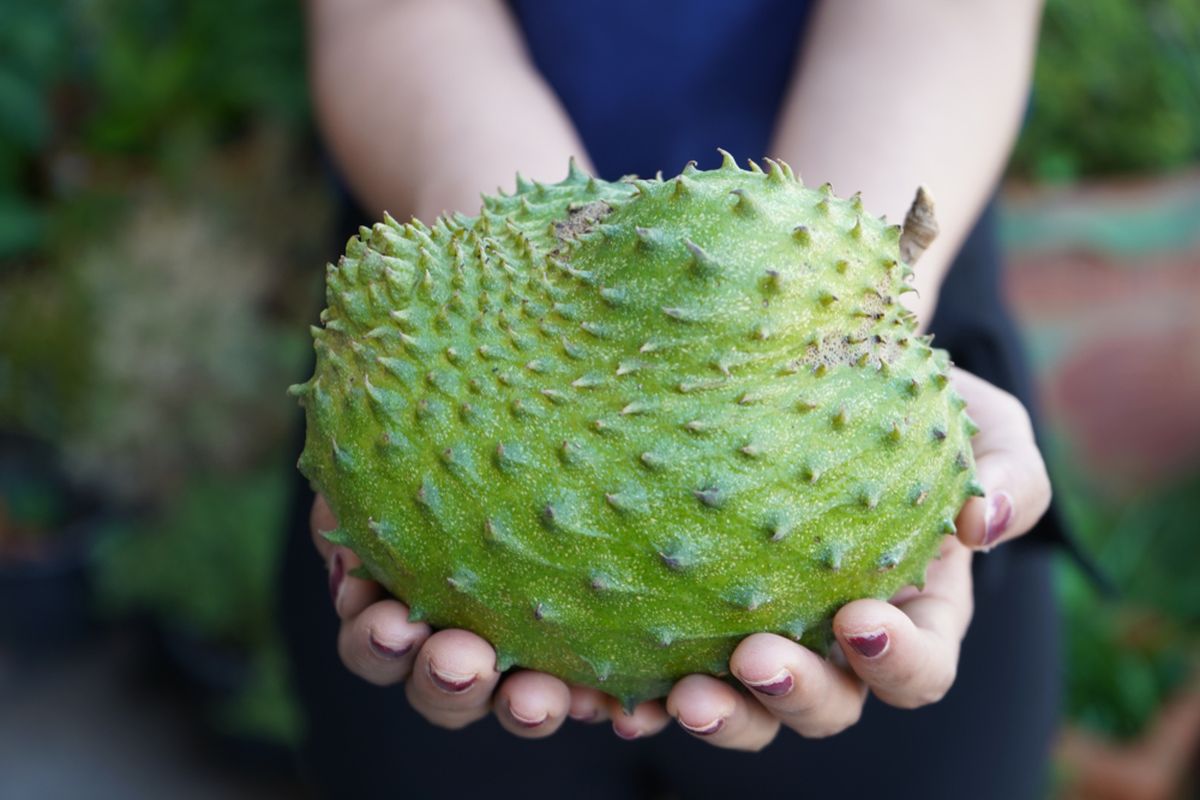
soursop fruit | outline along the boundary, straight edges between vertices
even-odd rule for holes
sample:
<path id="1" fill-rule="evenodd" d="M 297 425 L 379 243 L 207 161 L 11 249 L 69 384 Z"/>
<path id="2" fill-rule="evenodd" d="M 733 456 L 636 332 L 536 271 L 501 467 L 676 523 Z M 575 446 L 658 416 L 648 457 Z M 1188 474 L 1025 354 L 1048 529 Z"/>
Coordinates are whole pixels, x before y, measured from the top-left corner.
<path id="1" fill-rule="evenodd" d="M 967 495 L 978 492 L 969 440 L 975 429 L 948 380 L 949 357 L 916 332 L 916 319 L 897 301 L 912 271 L 900 258 L 901 229 L 865 213 L 859 200 L 804 186 L 782 162 L 742 170 L 726 153 L 723 166 L 707 172 L 690 165 L 672 179 L 598 181 L 572 166 L 566 179 L 552 186 L 518 179 L 515 195 L 485 196 L 479 216 L 443 215 L 432 225 L 391 219 L 362 229 L 327 273 L 327 307 L 313 333 L 318 363 L 312 379 L 291 389 L 307 411 L 307 442 L 298 466 L 329 502 L 341 526 L 329 538 L 354 549 L 371 575 L 433 626 L 469 628 L 493 643 L 501 669 L 520 665 L 601 689 L 629 703 L 664 695 L 675 680 L 694 671 L 722 675 L 738 640 L 757 631 L 776 632 L 821 650 L 829 643 L 831 615 L 850 599 L 887 597 L 922 578 Z"/>

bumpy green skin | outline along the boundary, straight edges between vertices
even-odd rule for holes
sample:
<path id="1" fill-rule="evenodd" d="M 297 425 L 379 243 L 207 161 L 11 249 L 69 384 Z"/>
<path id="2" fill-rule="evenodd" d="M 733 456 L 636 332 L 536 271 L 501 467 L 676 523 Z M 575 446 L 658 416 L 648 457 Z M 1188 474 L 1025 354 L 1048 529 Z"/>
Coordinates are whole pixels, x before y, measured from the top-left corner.
<path id="1" fill-rule="evenodd" d="M 496 646 L 501 669 L 518 664 L 600 689 L 630 703 L 663 695 L 678 678 L 693 672 L 725 673 L 730 652 L 746 634 L 770 630 L 823 649 L 834 611 L 855 598 L 885 598 L 922 577 L 975 483 L 969 438 L 975 430 L 947 379 L 948 356 L 915 334 L 915 319 L 896 301 L 912 272 L 897 260 L 899 229 L 863 213 L 860 202 L 803 187 L 784 165 L 742 171 L 729 157 L 718 171 L 685 170 L 678 178 L 605 183 L 574 169 L 556 186 L 519 182 L 514 196 L 485 197 L 481 216 L 363 227 L 328 273 L 328 307 L 314 335 L 318 363 L 312 380 L 292 388 L 307 412 L 308 440 L 298 466 L 327 498 L 342 527 L 330 537 L 355 549 L 373 576 L 434 626 L 472 629 Z"/>

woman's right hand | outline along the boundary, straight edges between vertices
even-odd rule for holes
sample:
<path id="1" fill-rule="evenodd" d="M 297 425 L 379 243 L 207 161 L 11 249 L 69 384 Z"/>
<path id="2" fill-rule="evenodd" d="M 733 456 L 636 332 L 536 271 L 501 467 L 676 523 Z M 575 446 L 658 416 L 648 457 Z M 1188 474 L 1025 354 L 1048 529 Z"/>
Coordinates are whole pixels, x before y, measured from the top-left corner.
<path id="1" fill-rule="evenodd" d="M 462 629 L 432 630 L 426 623 L 409 621 L 407 606 L 388 595 L 379 584 L 349 574 L 362 563 L 350 549 L 332 544 L 322 535 L 338 525 L 323 496 L 316 497 L 311 514 L 311 528 L 315 546 L 327 564 L 331 598 L 341 623 L 338 639 L 339 657 L 353 673 L 380 687 L 404 682 L 408 701 L 431 724 L 450 729 L 462 728 L 494 711 L 502 727 L 522 738 L 540 738 L 554 733 L 568 716 L 579 721 L 598 722 L 614 718 L 617 733 L 629 739 L 659 731 L 671 720 L 659 703 L 644 703 L 631 715 L 623 715 L 613 698 L 587 687 L 571 687 L 555 677 L 525 669 L 502 676 L 496 669 L 496 654 L 483 638 Z"/>

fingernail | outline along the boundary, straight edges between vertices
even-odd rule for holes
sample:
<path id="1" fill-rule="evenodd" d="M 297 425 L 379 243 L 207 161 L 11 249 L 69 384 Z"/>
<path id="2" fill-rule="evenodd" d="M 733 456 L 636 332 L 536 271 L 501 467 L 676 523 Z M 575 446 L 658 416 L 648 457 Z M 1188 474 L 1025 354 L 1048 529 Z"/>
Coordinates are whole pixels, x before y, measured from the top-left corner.
<path id="1" fill-rule="evenodd" d="M 846 637 L 849 644 L 857 653 L 866 658 L 874 658 L 880 656 L 888 648 L 889 640 L 886 631 L 881 629 L 877 631 L 863 634 L 858 634 Z"/>
<path id="2" fill-rule="evenodd" d="M 784 696 L 791 692 L 794 686 L 794 678 L 787 669 L 783 669 L 771 677 L 762 681 L 750 681 L 743 678 L 741 679 L 744 684 L 756 692 L 773 697 L 779 697 Z"/>
<path id="3" fill-rule="evenodd" d="M 337 607 L 341 588 L 345 575 L 344 562 L 340 551 L 335 551 L 329 562 L 328 578 L 331 600 L 336 610 Z"/>
<path id="4" fill-rule="evenodd" d="M 614 721 L 613 728 L 613 732 L 619 737 L 625 740 L 633 740 L 638 739 L 641 735 L 641 731 L 626 732 L 617 726 Z"/>
<path id="5" fill-rule="evenodd" d="M 518 713 L 510 704 L 508 708 L 510 716 L 520 725 L 527 728 L 535 728 L 543 724 L 548 717 L 548 712 L 543 712 L 541 716 L 536 718 L 527 717 Z"/>
<path id="6" fill-rule="evenodd" d="M 413 644 L 409 642 L 398 645 L 391 645 L 385 644 L 379 641 L 373 632 L 369 634 L 368 643 L 369 648 L 375 656 L 385 660 L 394 660 L 402 658 L 412 650 Z"/>
<path id="7" fill-rule="evenodd" d="M 720 717 L 702 726 L 693 726 L 686 723 L 681 718 L 677 719 L 678 724 L 692 734 L 703 736 L 713 735 L 722 729 L 725 723 L 724 717 Z"/>
<path id="8" fill-rule="evenodd" d="M 596 719 L 598 715 L 598 709 L 592 709 L 582 713 L 577 713 L 573 712 L 569 713 L 570 718 L 576 721 L 583 722 L 590 722 Z"/>
<path id="9" fill-rule="evenodd" d="M 1005 533 L 1013 517 L 1013 504 L 1011 496 L 1006 491 L 996 491 L 989 496 L 985 514 L 985 537 L 983 543 L 983 547 L 990 547 Z"/>
<path id="10" fill-rule="evenodd" d="M 441 690 L 449 694 L 460 694 L 471 688 L 478 678 L 477 674 L 461 674 L 440 670 L 430 661 L 427 666 L 427 672 L 432 682 Z"/>

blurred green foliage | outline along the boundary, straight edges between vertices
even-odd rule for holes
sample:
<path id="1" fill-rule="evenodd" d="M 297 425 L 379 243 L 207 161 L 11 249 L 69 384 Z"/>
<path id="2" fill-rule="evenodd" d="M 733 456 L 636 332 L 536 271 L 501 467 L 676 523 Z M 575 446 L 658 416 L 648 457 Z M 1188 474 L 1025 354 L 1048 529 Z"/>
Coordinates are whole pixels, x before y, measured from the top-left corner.
<path id="1" fill-rule="evenodd" d="M 235 137 L 249 125 L 267 119 L 295 128 L 305 125 L 307 110 L 301 5 L 293 0 L 241 0 L 231 4 L 198 0 L 5 0 L 0 27 L 0 259 L 35 254 L 46 243 L 55 203 L 87 181 L 101 176 L 78 174 L 82 171 L 116 172 L 124 177 L 130 164 L 104 161 L 114 156 L 156 168 L 169 168 L 203 153 L 204 149 Z"/>
<path id="2" fill-rule="evenodd" d="M 1200 3 L 1190 0 L 1048 0 L 1045 10 L 1029 117 L 1013 158 L 1013 171 L 1041 180 L 1062 181 L 1083 176 L 1169 170 L 1195 161 L 1200 155 Z"/>
<path id="3" fill-rule="evenodd" d="M 1074 470 L 1063 468 L 1054 470 L 1060 506 L 1084 548 L 1118 589 L 1115 597 L 1106 597 L 1075 566 L 1064 564 L 1060 574 L 1060 592 L 1066 621 L 1067 709 L 1070 718 L 1094 730 L 1116 738 L 1130 738 L 1140 733 L 1164 700 L 1190 678 L 1200 652 L 1200 583 L 1195 576 L 1196 546 L 1195 521 L 1200 518 L 1200 471 L 1166 487 L 1147 490 L 1135 499 L 1118 502 L 1083 484 Z"/>
<path id="4" fill-rule="evenodd" d="M 300 4 L 289 0 L 240 0 L 234 3 L 217 3 L 200 0 L 105 0 L 85 4 L 77 20 L 77 30 L 91 46 L 83 54 L 92 80 L 96 111 L 88 120 L 83 133 L 90 148 L 139 155 L 169 148 L 180 133 L 214 142 L 238 133 L 251 118 L 276 117 L 292 124 L 303 123 L 307 112 Z"/>
<path id="5" fill-rule="evenodd" d="M 112 613 L 153 616 L 164 629 L 178 630 L 241 654 L 248 665 L 244 686 L 214 710 L 210 721 L 222 730 L 284 742 L 294 741 L 298 722 L 287 687 L 285 662 L 273 626 L 274 578 L 291 461 L 287 436 L 297 415 L 283 388 L 298 377 L 307 347 L 306 327 L 320 283 L 328 204 L 309 126 L 301 3 L 290 0 L 53 0 L 3 0 L 0 10 L 0 430 L 36 436 L 57 446 L 75 481 L 104 494 L 122 521 L 103 540 L 96 569 L 101 601 Z M 25 501 L 21 518 L 37 511 Z M 36 485 L 21 497 L 38 498 Z"/>
<path id="6" fill-rule="evenodd" d="M 215 647 L 246 654 L 248 677 L 234 695 L 210 710 L 211 720 L 241 734 L 274 741 L 293 742 L 299 730 L 298 716 L 288 694 L 284 658 L 274 623 L 275 602 L 274 589 L 290 479 L 278 466 L 236 475 L 217 474 L 197 475 L 164 512 L 113 529 L 98 551 L 98 595 L 107 612 L 155 616 L 168 631 L 182 631 Z"/>
<path id="7" fill-rule="evenodd" d="M 1064 493 L 1059 503 L 1105 572 L 1120 589 L 1124 599 L 1141 607 L 1156 610 L 1200 632 L 1200 582 L 1197 578 L 1197 522 L 1200 518 L 1200 471 L 1180 477 L 1169 485 L 1142 490 L 1137 496 L 1116 501 L 1104 498 L 1100 491 L 1062 477 L 1058 479 Z"/>
<path id="8" fill-rule="evenodd" d="M 49 143 L 53 129 L 50 108 L 50 90 L 64 70 L 66 42 L 61 35 L 64 19 L 62 8 L 35 0 L 7 0 L 3 14 L 4 24 L 0 26 L 0 258 L 29 250 L 40 243 L 45 223 L 43 207 L 27 194 L 34 160 Z"/>
<path id="9" fill-rule="evenodd" d="M 1188 680 L 1194 664 L 1194 631 L 1190 634 L 1168 616 L 1146 611 L 1139 612 L 1124 604 L 1099 598 L 1085 576 L 1074 568 L 1064 567 L 1059 574 L 1060 595 L 1065 615 L 1067 672 L 1066 710 L 1070 719 L 1093 731 L 1118 739 L 1130 739 L 1141 733 L 1165 700 Z"/>
<path id="10" fill-rule="evenodd" d="M 242 0 L 235 4 L 186 0 L 4 0 L 0 30 L 0 427 L 51 436 L 57 431 L 76 430 L 90 400 L 89 380 L 98 377 L 88 346 L 99 303 L 80 283 L 79 262 L 87 248 L 110 241 L 140 189 L 156 182 L 185 197 L 195 190 L 196 178 L 211 170 L 213 154 L 254 127 L 275 126 L 303 138 L 308 132 L 301 6 L 293 0 Z"/>
<path id="11" fill-rule="evenodd" d="M 89 324 L 87 305 L 75 286 L 53 269 L 29 268 L 0 275 L 0 428 L 47 436 L 71 426 L 84 407 L 90 368 L 86 345 Z"/>
<path id="12" fill-rule="evenodd" d="M 272 629 L 272 590 L 286 499 L 286 483 L 281 470 L 259 470 L 243 475 L 197 475 L 164 512 L 113 530 L 99 551 L 99 594 L 109 610 L 155 610 L 174 622 L 223 645 L 251 645 Z"/>

